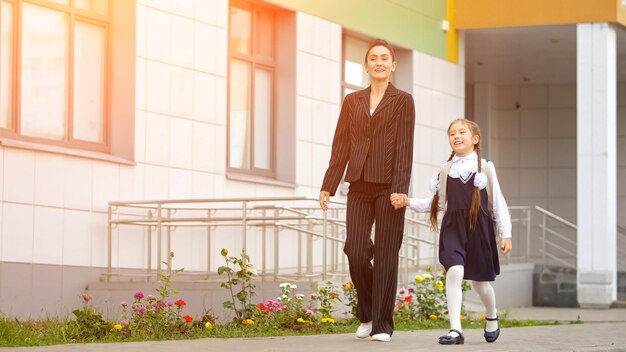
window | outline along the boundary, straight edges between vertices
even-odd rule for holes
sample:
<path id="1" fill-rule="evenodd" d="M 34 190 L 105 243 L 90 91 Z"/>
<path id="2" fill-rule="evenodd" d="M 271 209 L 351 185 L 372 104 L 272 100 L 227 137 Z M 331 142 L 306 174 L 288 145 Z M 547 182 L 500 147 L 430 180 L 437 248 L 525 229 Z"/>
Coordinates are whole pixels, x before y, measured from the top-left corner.
<path id="1" fill-rule="evenodd" d="M 369 47 L 370 43 L 369 41 L 346 35 L 343 42 L 344 55 L 343 70 L 343 92 L 344 96 L 352 92 L 366 88 L 370 84 L 368 75 L 365 70 L 365 54 Z"/>
<path id="2" fill-rule="evenodd" d="M 132 135 L 134 120 L 134 32 L 135 1 L 120 0 L 0 0 L 1 29 L 0 56 L 0 134 L 2 144 L 8 144 L 7 139 L 25 142 L 31 145 L 45 145 L 63 148 L 109 153 L 132 160 Z M 111 137 L 112 133 L 119 130 L 124 136 Z"/>
<path id="3" fill-rule="evenodd" d="M 276 52 L 275 48 L 276 14 L 274 10 L 257 3 L 247 2 L 233 2 L 230 7 L 229 60 L 229 109 L 228 132 L 228 168 L 237 172 L 273 177 L 275 173 L 274 149 L 273 134 L 275 129 L 276 83 Z"/>

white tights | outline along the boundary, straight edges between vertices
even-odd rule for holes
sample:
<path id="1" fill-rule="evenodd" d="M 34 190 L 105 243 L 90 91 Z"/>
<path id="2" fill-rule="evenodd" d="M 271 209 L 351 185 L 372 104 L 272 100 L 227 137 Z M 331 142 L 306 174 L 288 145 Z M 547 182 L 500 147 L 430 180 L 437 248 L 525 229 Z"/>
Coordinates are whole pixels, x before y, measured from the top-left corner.
<path id="1" fill-rule="evenodd" d="M 448 308 L 450 324 L 450 328 L 457 330 L 462 332 L 461 321 L 460 317 L 462 301 L 462 290 L 461 286 L 463 281 L 464 269 L 463 265 L 456 265 L 448 268 L 446 279 L 446 297 L 448 304 Z M 472 286 L 479 296 L 486 310 L 486 317 L 494 319 L 497 315 L 495 293 L 489 282 L 485 281 L 473 281 Z M 495 331 L 498 327 L 498 321 L 486 321 L 486 331 Z M 458 334 L 450 331 L 449 336 L 458 336 Z"/>

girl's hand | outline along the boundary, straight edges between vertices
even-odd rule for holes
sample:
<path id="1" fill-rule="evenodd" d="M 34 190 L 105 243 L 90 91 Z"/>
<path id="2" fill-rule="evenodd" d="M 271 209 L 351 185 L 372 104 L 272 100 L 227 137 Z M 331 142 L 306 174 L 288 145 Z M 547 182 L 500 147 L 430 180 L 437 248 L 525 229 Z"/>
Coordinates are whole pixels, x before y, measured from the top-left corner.
<path id="1" fill-rule="evenodd" d="M 390 200 L 392 205 L 393 205 L 395 210 L 405 207 L 409 205 L 409 200 L 407 195 L 406 194 L 396 193 L 392 193 L 390 196 Z"/>
<path id="2" fill-rule="evenodd" d="M 502 254 L 507 254 L 512 248 L 512 243 L 511 238 L 503 238 L 501 242 L 501 248 Z"/>

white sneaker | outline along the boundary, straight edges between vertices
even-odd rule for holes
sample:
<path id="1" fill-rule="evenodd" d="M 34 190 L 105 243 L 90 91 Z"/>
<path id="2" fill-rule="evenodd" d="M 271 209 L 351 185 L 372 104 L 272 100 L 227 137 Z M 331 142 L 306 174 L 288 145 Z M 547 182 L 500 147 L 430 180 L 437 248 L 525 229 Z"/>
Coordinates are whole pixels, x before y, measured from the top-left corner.
<path id="1" fill-rule="evenodd" d="M 356 336 L 359 338 L 365 338 L 369 337 L 372 330 L 372 323 L 371 321 L 366 323 L 361 323 L 356 332 Z"/>
<path id="2" fill-rule="evenodd" d="M 382 342 L 388 342 L 391 340 L 391 336 L 389 334 L 385 333 L 380 333 L 372 336 L 372 340 Z"/>

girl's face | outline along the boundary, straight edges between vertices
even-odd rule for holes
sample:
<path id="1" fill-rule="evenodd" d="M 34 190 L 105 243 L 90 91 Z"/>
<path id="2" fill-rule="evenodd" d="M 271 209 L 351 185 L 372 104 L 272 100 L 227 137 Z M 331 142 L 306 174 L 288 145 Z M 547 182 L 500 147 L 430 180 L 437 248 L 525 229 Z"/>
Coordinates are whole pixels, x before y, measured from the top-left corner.
<path id="1" fill-rule="evenodd" d="M 395 71 L 396 63 L 393 58 L 389 49 L 383 46 L 374 46 L 370 50 L 366 59 L 366 69 L 372 81 L 388 80 L 392 72 Z"/>
<path id="2" fill-rule="evenodd" d="M 448 131 L 449 141 L 451 147 L 455 154 L 462 157 L 469 155 L 474 150 L 474 146 L 478 143 L 480 138 L 479 135 L 472 135 L 471 131 L 465 123 L 461 122 L 457 122 L 450 126 Z"/>

